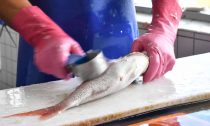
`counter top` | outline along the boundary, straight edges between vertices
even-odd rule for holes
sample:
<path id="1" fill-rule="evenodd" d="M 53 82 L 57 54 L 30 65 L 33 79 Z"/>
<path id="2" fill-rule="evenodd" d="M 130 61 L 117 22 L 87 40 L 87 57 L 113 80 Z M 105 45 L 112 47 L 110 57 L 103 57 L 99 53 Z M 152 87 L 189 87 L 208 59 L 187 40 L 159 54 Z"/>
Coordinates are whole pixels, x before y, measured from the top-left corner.
<path id="1" fill-rule="evenodd" d="M 41 121 L 36 117 L 21 117 L 1 118 L 4 116 L 13 114 L 37 109 L 42 108 L 53 105 L 57 103 L 63 99 L 67 95 L 74 90 L 81 82 L 77 78 L 66 81 L 63 80 L 30 86 L 10 89 L 2 90 L 0 92 L 0 125 L 3 126 L 28 126 L 28 125 L 32 126 L 71 125 L 90 125 L 99 124 L 121 118 L 153 110 L 176 105 L 186 103 L 209 99 L 210 99 L 210 52 L 205 54 L 198 55 L 177 59 L 176 63 L 173 70 L 169 72 L 163 77 L 143 85 L 132 85 L 125 89 L 119 92 L 101 99 L 88 103 L 79 106 L 68 110 L 55 117 L 45 121 Z"/>

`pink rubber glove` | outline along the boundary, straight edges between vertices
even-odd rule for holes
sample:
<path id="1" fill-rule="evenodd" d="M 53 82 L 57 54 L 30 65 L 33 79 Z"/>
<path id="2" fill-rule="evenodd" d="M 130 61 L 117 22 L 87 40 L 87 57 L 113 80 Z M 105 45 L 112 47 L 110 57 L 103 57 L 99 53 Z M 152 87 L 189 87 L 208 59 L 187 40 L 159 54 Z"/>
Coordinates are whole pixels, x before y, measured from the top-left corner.
<path id="1" fill-rule="evenodd" d="M 36 6 L 31 6 L 24 8 L 16 14 L 12 20 L 12 24 L 13 28 L 21 34 L 34 48 L 34 55 L 35 63 L 39 69 L 41 71 L 45 73 L 53 75 L 59 78 L 68 78 L 69 73 L 67 71 L 65 67 L 67 61 L 70 54 L 71 53 L 79 54 L 83 54 L 83 51 L 78 43 L 67 35 L 61 28 L 57 25 Z"/>
<path id="2" fill-rule="evenodd" d="M 143 34 L 143 35 L 136 40 L 135 40 L 133 44 L 132 49 L 133 52 L 140 51 L 146 51 L 149 57 L 150 64 L 147 70 L 144 74 L 144 82 L 147 82 L 160 77 L 161 76 L 172 69 L 175 63 L 174 47 L 174 43 L 176 36 L 177 31 L 179 22 L 182 14 L 182 11 L 178 3 L 178 0 L 152 0 L 153 6 L 152 13 L 153 11 L 153 17 L 151 25 L 148 28 L 148 33 Z"/>

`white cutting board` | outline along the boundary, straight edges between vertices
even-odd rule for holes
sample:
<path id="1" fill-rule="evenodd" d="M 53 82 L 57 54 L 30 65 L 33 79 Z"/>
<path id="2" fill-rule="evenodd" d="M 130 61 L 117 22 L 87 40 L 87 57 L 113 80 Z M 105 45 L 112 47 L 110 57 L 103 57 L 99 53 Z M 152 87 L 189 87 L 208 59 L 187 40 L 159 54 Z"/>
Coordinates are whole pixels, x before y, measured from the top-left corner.
<path id="1" fill-rule="evenodd" d="M 169 106 L 201 100 L 210 99 L 210 53 L 206 54 L 198 55 L 190 57 L 178 59 L 174 68 L 174 69 L 163 77 L 159 79 L 144 85 L 132 85 L 124 90 L 96 101 L 85 104 L 68 110 L 55 117 L 45 121 L 41 121 L 36 117 L 21 117 L 1 118 L 3 116 L 37 109 L 53 105 L 61 100 L 76 87 L 80 83 L 77 79 L 73 79 L 69 81 L 61 81 L 53 82 L 25 87 L 11 89 L 5 90 L 0 90 L 0 126 L 43 126 L 66 125 L 89 125 L 98 124 L 109 121 L 132 115 L 145 112 L 156 109 Z"/>

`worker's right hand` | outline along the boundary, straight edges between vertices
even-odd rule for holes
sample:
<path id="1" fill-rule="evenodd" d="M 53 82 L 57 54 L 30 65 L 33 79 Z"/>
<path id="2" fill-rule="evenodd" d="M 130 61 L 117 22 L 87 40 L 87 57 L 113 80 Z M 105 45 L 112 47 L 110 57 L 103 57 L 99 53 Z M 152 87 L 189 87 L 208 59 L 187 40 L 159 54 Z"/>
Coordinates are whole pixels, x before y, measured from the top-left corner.
<path id="1" fill-rule="evenodd" d="M 35 62 L 40 71 L 45 72 L 43 73 L 51 74 L 59 78 L 69 78 L 69 71 L 66 70 L 66 65 L 68 58 L 68 57 L 71 53 L 78 54 L 83 54 L 83 52 L 80 46 L 77 42 L 72 39 L 68 37 L 61 37 L 52 36 L 52 38 L 48 38 L 44 41 L 35 47 L 35 48 L 34 54 Z"/>
<path id="2" fill-rule="evenodd" d="M 34 59 L 36 64 L 40 71 L 49 74 L 53 75 L 56 77 L 64 79 L 67 78 L 69 74 L 65 67 L 69 56 L 71 53 L 78 54 L 83 54 L 83 51 L 79 44 L 73 39 L 71 38 L 57 25 L 48 17 L 37 7 L 31 6 L 24 8 L 17 13 L 13 18 L 12 23 L 13 28 L 19 32 L 34 48 Z"/>

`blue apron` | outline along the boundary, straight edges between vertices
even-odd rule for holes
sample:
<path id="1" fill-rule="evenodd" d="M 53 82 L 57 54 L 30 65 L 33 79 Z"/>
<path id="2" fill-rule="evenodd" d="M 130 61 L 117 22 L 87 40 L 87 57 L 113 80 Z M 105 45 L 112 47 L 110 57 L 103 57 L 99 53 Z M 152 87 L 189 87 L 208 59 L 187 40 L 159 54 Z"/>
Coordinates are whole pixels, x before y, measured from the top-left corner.
<path id="1" fill-rule="evenodd" d="M 38 6 L 68 34 L 76 40 L 82 47 L 86 51 L 93 49 L 101 49 L 105 55 L 107 57 L 111 59 L 118 58 L 127 54 L 130 52 L 132 43 L 135 38 L 139 36 L 138 28 L 135 16 L 135 8 L 132 0 L 61 0 L 30 0 L 32 4 Z M 17 80 L 17 86 L 21 86 L 39 83 L 57 80 L 58 78 L 40 72 L 34 64 L 33 59 L 33 48 L 22 38 L 20 38 L 19 51 L 18 57 Z"/>

